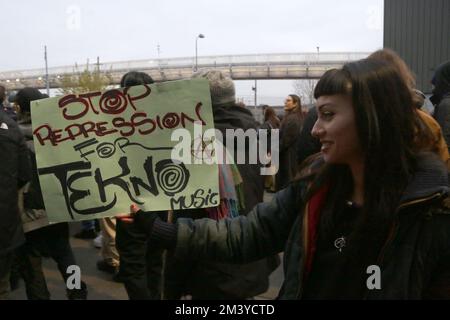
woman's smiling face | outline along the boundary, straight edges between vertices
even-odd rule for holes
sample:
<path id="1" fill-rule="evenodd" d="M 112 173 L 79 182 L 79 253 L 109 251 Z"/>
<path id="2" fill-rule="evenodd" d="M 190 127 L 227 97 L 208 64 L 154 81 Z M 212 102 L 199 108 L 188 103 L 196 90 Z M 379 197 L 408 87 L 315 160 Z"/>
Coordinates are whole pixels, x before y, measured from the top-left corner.
<path id="1" fill-rule="evenodd" d="M 338 95 L 321 96 L 317 99 L 316 106 L 318 113 L 318 118 L 312 130 L 312 135 L 318 138 L 322 145 L 321 149 L 324 159 L 327 163 L 344 164 L 349 164 L 356 160 L 361 160 L 363 155 L 362 149 L 360 143 L 357 132 L 355 117 L 351 97 L 347 95 L 337 94 Z"/>

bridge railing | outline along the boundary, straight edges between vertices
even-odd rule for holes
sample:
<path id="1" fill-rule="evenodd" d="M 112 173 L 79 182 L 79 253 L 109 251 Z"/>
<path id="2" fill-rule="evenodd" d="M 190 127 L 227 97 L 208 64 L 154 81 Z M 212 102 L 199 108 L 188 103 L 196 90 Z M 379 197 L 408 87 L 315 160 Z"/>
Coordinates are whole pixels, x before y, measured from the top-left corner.
<path id="1" fill-rule="evenodd" d="M 208 56 L 204 56 L 198 57 L 198 67 L 211 67 L 254 66 L 263 65 L 267 66 L 274 65 L 314 65 L 338 63 L 344 63 L 348 61 L 358 60 L 367 57 L 370 53 L 358 52 L 324 52 L 322 53 L 289 53 L 267 54 L 228 55 Z M 137 60 L 101 63 L 98 67 L 101 71 L 114 73 L 132 70 L 147 70 L 152 69 L 159 70 L 174 69 L 193 68 L 195 61 L 195 57 L 182 57 L 180 58 L 154 59 Z M 22 70 L 0 72 L 0 81 L 14 81 L 23 79 L 38 78 L 43 78 L 45 75 L 45 68 Z M 78 66 L 70 66 L 52 67 L 48 69 L 49 76 L 54 77 L 61 76 L 65 74 L 75 74 L 84 71 L 86 66 L 80 65 Z M 91 69 L 97 67 L 97 65 L 90 65 Z"/>

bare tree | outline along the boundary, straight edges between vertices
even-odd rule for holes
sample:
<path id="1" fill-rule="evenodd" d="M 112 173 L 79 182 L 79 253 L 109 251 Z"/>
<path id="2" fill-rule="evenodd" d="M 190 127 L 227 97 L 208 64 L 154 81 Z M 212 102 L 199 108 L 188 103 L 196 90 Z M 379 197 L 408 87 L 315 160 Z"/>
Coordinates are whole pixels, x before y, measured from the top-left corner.
<path id="1" fill-rule="evenodd" d="M 293 81 L 293 86 L 295 94 L 296 94 L 301 97 L 303 103 L 306 104 L 311 105 L 314 101 L 314 88 L 318 81 L 317 79 L 301 79 Z"/>
<path id="2" fill-rule="evenodd" d="M 108 85 L 112 83 L 112 77 L 108 72 L 104 73 L 100 72 L 98 67 L 92 71 L 89 70 L 89 64 L 88 62 L 85 69 L 82 73 L 77 72 L 73 75 L 64 74 L 60 80 L 60 85 L 61 87 L 60 92 L 63 94 L 74 94 L 85 93 L 95 91 L 102 91 L 106 89 Z M 76 71 L 78 68 L 76 65 L 75 67 Z"/>

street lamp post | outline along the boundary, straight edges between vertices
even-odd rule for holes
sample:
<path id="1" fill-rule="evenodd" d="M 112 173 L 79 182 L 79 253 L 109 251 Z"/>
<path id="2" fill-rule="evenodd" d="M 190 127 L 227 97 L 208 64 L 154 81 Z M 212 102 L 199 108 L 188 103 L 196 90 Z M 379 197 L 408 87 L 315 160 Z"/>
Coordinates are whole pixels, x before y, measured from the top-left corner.
<path id="1" fill-rule="evenodd" d="M 199 34 L 196 38 L 195 51 L 195 66 L 194 71 L 196 72 L 198 68 L 198 39 L 200 38 L 204 38 L 206 37 L 202 34 Z"/>

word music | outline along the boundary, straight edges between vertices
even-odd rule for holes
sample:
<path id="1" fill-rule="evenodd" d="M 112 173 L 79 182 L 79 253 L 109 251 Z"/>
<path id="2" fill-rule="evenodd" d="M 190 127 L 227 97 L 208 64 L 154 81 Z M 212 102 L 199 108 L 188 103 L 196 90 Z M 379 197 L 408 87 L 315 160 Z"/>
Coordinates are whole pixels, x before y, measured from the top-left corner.
<path id="1" fill-rule="evenodd" d="M 97 92 L 77 95 L 73 94 L 62 97 L 58 102 L 59 107 L 65 120 L 73 122 L 64 128 L 53 128 L 48 124 L 44 124 L 34 129 L 33 133 L 40 145 L 44 146 L 47 142 L 54 146 L 66 141 L 73 141 L 79 137 L 84 138 L 95 136 L 100 137 L 112 134 L 117 133 L 124 137 L 135 135 L 137 133 L 141 135 L 149 135 L 159 128 L 160 130 L 169 129 L 180 127 L 186 128 L 186 123 L 194 123 L 199 120 L 204 126 L 206 124 L 201 115 L 202 102 L 197 103 L 194 110 L 196 117 L 191 117 L 183 112 L 169 112 L 162 115 L 158 115 L 151 117 L 145 112 L 137 110 L 135 102 L 148 97 L 151 93 L 151 88 L 144 84 L 145 92 L 136 96 L 130 96 L 126 87 L 123 91 L 116 89 L 110 90 L 103 93 Z M 96 115 L 102 114 L 111 116 L 111 121 L 101 121 L 97 122 L 91 121 L 92 117 L 92 113 Z M 94 105 L 92 98 L 100 96 L 98 105 Z M 121 115 L 127 111 L 131 115 L 126 119 Z M 82 120 L 86 117 L 86 121 Z"/>

